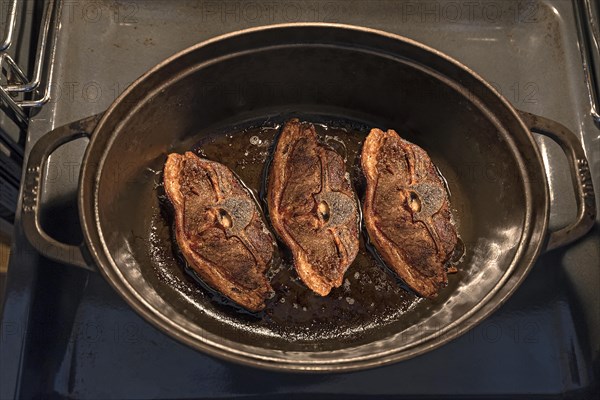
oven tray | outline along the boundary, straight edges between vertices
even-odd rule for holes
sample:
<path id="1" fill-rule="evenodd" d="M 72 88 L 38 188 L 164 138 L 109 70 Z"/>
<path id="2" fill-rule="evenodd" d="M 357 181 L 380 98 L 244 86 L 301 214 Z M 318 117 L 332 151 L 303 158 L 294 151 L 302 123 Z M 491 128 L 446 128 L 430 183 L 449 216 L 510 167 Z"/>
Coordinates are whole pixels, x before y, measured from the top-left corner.
<path id="1" fill-rule="evenodd" d="M 598 391 L 600 368 L 600 252 L 598 227 L 574 245 L 542 256 L 525 282 L 501 309 L 467 334 L 437 350 L 408 361 L 368 371 L 331 375 L 304 375 L 276 373 L 231 364 L 191 350 L 156 330 L 133 312 L 100 275 L 45 260 L 28 245 L 17 219 L 17 231 L 10 264 L 0 343 L 2 370 L 1 398 L 221 398 L 295 398 L 309 393 L 316 398 L 371 398 L 457 395 L 478 397 L 519 396 L 561 396 L 586 397 Z M 202 40 L 239 29 L 266 24 L 308 21 L 356 24 L 401 34 L 450 54 L 492 82 L 517 108 L 558 120 L 580 136 L 587 151 L 596 188 L 600 188 L 600 132 L 594 125 L 581 59 L 575 13 L 570 1 L 457 2 L 453 1 L 225 1 L 106 0 L 90 2 L 61 1 L 61 24 L 51 85 L 52 99 L 30 122 L 27 147 L 53 128 L 104 111 L 125 87 L 146 70 L 172 54 Z M 75 196 L 76 180 L 85 144 L 83 140 L 62 147 L 51 159 L 44 200 L 44 222 L 60 239 L 79 242 Z M 547 166 L 553 200 L 551 227 L 561 227 L 574 217 L 574 201 L 564 157 L 553 143 L 539 140 Z M 487 174 L 495 180 L 494 165 L 465 165 L 465 174 Z"/>

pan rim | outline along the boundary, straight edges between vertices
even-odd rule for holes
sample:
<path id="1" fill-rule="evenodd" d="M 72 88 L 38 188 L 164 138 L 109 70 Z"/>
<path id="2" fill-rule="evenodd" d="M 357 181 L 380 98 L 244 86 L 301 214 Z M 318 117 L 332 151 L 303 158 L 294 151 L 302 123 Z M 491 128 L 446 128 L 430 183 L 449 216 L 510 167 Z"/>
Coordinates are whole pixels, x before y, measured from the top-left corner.
<path id="1" fill-rule="evenodd" d="M 123 99 L 149 76 L 175 60 L 210 44 L 248 34 L 270 30 L 305 27 L 310 28 L 336 28 L 377 35 L 404 42 L 444 59 L 473 77 L 496 96 L 527 135 L 539 167 L 543 169 L 539 150 L 531 134 L 513 106 L 482 78 L 466 66 L 441 52 L 408 38 L 382 31 L 349 25 L 324 23 L 296 23 L 264 26 L 226 34 L 195 45 L 181 51 L 152 68 L 131 84 L 112 104 L 97 125 L 85 155 L 79 186 L 79 205 L 81 222 L 87 246 L 102 274 L 133 308 L 155 326 L 172 336 L 194 348 L 228 360 L 279 371 L 331 372 L 357 370 L 404 360 L 433 349 L 459 336 L 479 322 L 488 317 L 490 313 L 504 303 L 526 276 L 542 249 L 543 236 L 547 230 L 549 211 L 549 198 L 546 174 L 542 173 L 544 201 L 543 220 L 538 232 L 534 231 L 534 225 L 531 220 L 532 203 L 530 189 L 532 185 L 528 174 L 524 174 L 527 208 L 522 234 L 516 254 L 494 290 L 488 293 L 480 303 L 465 315 L 443 329 L 452 332 L 448 335 L 436 334 L 419 340 L 401 350 L 393 349 L 387 352 L 360 357 L 328 360 L 300 360 L 265 357 L 236 349 L 208 340 L 206 336 L 200 337 L 166 318 L 144 300 L 119 273 L 113 265 L 99 227 L 97 200 L 98 184 L 107 151 L 103 151 L 100 164 L 92 165 L 88 162 L 94 149 L 94 142 L 113 111 L 120 105 Z M 527 254 L 529 264 L 514 283 L 507 288 L 506 282 Z M 521 171 L 530 171 L 517 150 Z M 542 237 L 537 243 L 532 241 L 534 234 L 539 232 Z M 86 191 L 86 180 L 94 185 L 92 191 Z M 94 235 L 98 235 L 98 244 L 93 239 Z M 88 207 L 93 199 L 93 211 Z M 492 299 L 497 297 L 498 301 L 494 303 Z"/>

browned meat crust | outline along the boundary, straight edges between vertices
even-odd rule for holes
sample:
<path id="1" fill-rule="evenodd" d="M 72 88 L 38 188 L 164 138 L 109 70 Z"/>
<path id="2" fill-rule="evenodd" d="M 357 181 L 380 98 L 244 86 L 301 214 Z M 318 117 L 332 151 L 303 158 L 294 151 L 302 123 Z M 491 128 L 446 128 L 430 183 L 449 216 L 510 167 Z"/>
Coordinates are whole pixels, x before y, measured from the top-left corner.
<path id="1" fill-rule="evenodd" d="M 273 256 L 274 244 L 272 237 L 266 228 L 257 205 L 252 196 L 230 169 L 219 163 L 200 158 L 191 152 L 187 152 L 183 155 L 170 154 L 164 168 L 164 188 L 175 210 L 176 240 L 187 262 L 207 284 L 250 311 L 259 311 L 265 307 L 264 302 L 272 290 L 265 274 Z"/>
<path id="2" fill-rule="evenodd" d="M 444 184 L 429 156 L 423 149 L 403 139 L 392 129 L 385 132 L 378 129 L 372 129 L 366 140 L 362 151 L 361 162 L 367 185 L 363 209 L 365 224 L 371 241 L 387 265 L 392 269 L 419 295 L 430 298 L 435 297 L 440 289 L 447 284 L 447 276 L 445 266 L 452 254 L 458 242 L 457 232 L 452 220 L 448 197 Z"/>
<path id="3" fill-rule="evenodd" d="M 268 203 L 270 218 L 274 228 L 282 240 L 292 251 L 295 267 L 301 279 L 312 290 L 322 296 L 326 296 L 333 287 L 338 287 L 342 284 L 344 273 L 357 255 L 359 244 L 359 220 L 358 203 L 350 183 L 342 157 L 334 151 L 319 144 L 314 126 L 293 118 L 285 124 L 278 141 L 269 173 L 268 192 Z"/>

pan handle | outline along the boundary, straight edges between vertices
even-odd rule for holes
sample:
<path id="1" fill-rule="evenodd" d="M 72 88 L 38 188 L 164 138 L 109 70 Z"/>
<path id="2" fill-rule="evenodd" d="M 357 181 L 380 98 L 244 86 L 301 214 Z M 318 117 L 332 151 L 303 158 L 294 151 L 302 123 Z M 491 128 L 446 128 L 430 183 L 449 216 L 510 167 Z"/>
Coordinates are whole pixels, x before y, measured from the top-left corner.
<path id="1" fill-rule="evenodd" d="M 558 144 L 566 155 L 570 165 L 571 177 L 575 193 L 577 206 L 577 219 L 569 225 L 554 232 L 550 232 L 546 246 L 546 252 L 571 243 L 584 235 L 594 226 L 596 215 L 596 207 L 594 190 L 589 165 L 582 146 L 576 135 L 563 125 L 555 121 L 530 113 L 519 111 L 521 118 L 532 132 L 540 133 L 550 138 Z"/>
<path id="2" fill-rule="evenodd" d="M 56 149 L 66 143 L 82 137 L 90 137 L 102 114 L 92 116 L 58 128 L 48 133 L 38 140 L 29 153 L 23 189 L 21 222 L 26 236 L 35 249 L 48 258 L 94 271 L 93 264 L 88 262 L 84 256 L 85 244 L 73 245 L 63 243 L 49 236 L 41 226 L 39 209 L 42 192 L 42 186 L 48 158 Z"/>

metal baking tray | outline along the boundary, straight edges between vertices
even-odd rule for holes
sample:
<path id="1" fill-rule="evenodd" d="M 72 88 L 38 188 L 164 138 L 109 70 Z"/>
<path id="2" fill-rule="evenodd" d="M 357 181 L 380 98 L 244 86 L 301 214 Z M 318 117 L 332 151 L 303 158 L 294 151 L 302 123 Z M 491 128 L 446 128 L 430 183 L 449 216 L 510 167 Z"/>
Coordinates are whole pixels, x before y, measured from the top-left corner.
<path id="1" fill-rule="evenodd" d="M 274 373 L 231 364 L 196 352 L 170 339 L 137 316 L 100 276 L 42 259 L 27 243 L 16 219 L 17 232 L 10 266 L 0 345 L 3 369 L 0 397 L 152 398 L 287 398 L 309 394 L 319 398 L 369 398 L 459 395 L 479 398 L 505 396 L 586 396 L 598 389 L 600 342 L 600 292 L 596 289 L 600 278 L 600 235 L 597 228 L 571 247 L 544 255 L 519 290 L 493 316 L 456 341 L 415 359 L 370 371 L 335 375 L 299 375 Z M 586 147 L 596 188 L 600 187 L 600 151 L 580 49 L 581 41 L 573 3 L 569 1 L 285 1 L 228 1 L 104 0 L 91 3 L 63 1 L 58 6 L 61 21 L 50 85 L 50 102 L 30 120 L 26 154 L 37 139 L 56 127 L 103 111 L 130 82 L 164 58 L 199 41 L 246 27 L 294 21 L 337 22 L 371 27 L 411 37 L 457 58 L 490 81 L 518 108 L 557 120 L 578 134 Z M 62 240 L 80 241 L 75 206 L 76 177 L 86 143 L 83 139 L 62 148 L 51 157 L 44 200 L 46 228 Z M 553 199 L 551 227 L 561 227 L 573 218 L 575 209 L 565 157 L 554 143 L 540 139 Z M 502 179 L 493 175 L 494 165 L 465 165 L 465 174 L 489 174 L 489 179 Z"/>

